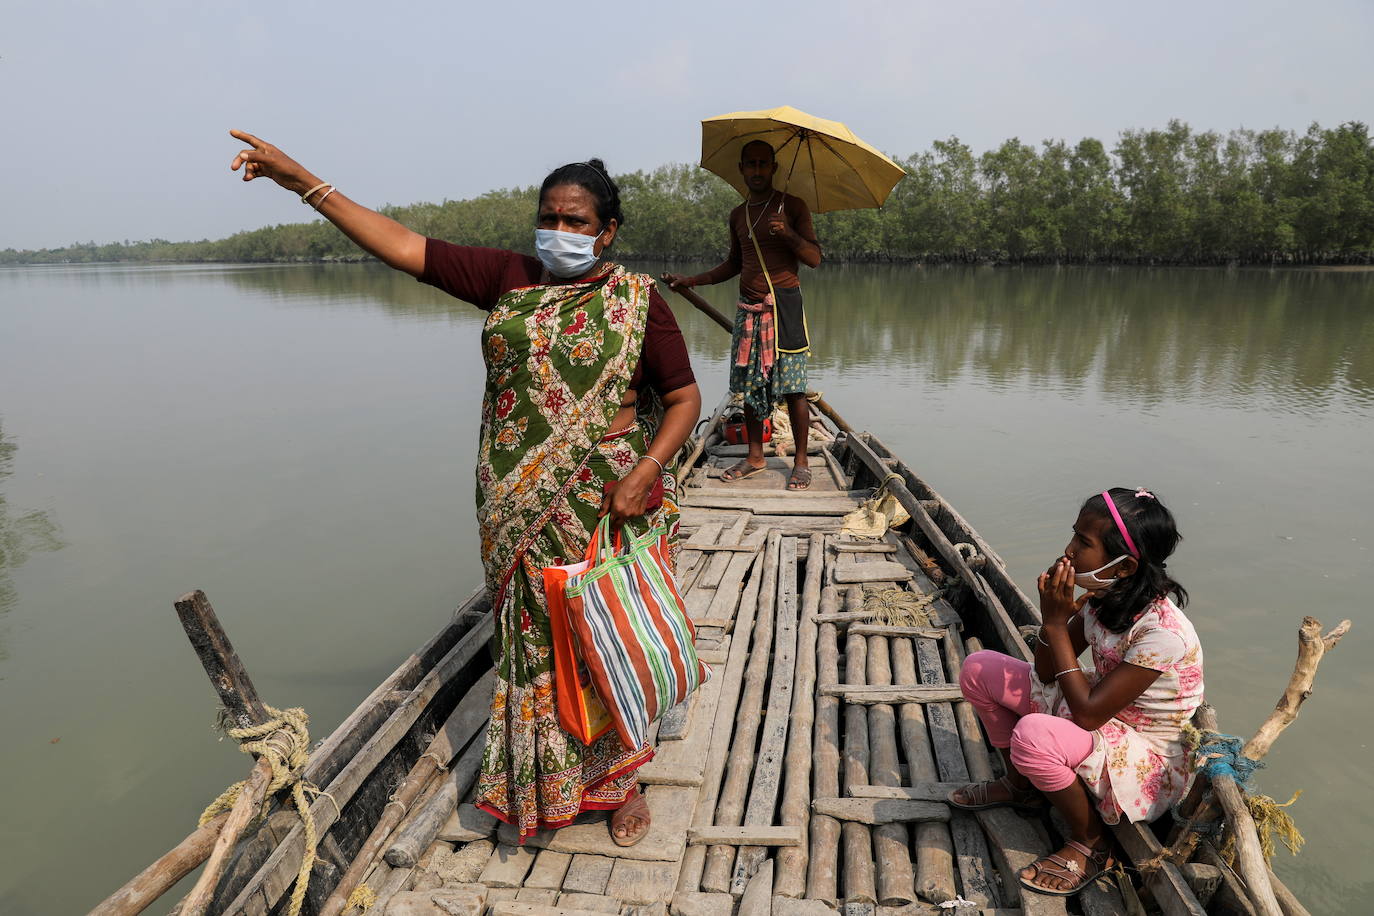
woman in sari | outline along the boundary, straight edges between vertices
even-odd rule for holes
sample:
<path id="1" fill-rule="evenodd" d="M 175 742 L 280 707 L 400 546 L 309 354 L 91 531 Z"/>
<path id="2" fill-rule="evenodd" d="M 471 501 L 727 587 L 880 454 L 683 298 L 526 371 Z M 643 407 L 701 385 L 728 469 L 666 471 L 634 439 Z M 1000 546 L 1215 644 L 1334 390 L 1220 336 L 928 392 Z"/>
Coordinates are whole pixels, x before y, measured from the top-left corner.
<path id="1" fill-rule="evenodd" d="M 480 339 L 487 370 L 477 468 L 477 511 L 485 576 L 497 623 L 493 644 L 498 673 L 476 804 L 519 829 L 520 838 L 566 825 L 583 811 L 613 809 L 610 826 L 615 843 L 631 846 L 649 830 L 649 809 L 638 789 L 637 768 L 652 757 L 652 747 L 625 748 L 614 730 L 586 746 L 562 730 L 555 709 L 550 628 L 541 569 L 581 558 L 601 515 L 639 535 L 663 525 L 675 553 L 677 527 L 676 480 L 667 467 L 690 434 L 700 413 L 700 400 L 680 330 L 649 276 L 630 272 L 603 257 L 624 222 L 617 189 L 599 160 L 562 166 L 545 178 L 538 203 L 535 259 L 513 252 L 459 246 L 423 236 L 352 201 L 276 148 L 245 132 L 230 133 L 249 145 L 230 164 L 248 181 L 262 176 L 297 194 L 366 251 L 387 264 L 490 312 Z"/>

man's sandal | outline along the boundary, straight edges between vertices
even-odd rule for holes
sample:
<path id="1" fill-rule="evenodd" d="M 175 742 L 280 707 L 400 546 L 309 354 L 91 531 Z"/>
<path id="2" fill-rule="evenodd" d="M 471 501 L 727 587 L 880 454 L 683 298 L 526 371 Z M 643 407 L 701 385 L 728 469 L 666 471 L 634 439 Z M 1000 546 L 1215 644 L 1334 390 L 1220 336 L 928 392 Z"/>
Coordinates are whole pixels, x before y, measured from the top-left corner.
<path id="1" fill-rule="evenodd" d="M 725 470 L 721 475 L 722 481 L 733 482 L 746 479 L 762 472 L 767 469 L 767 465 L 757 467 L 749 464 L 747 459 L 741 459 L 738 463 Z"/>
<path id="2" fill-rule="evenodd" d="M 642 792 L 636 792 L 635 796 L 625 803 L 612 814 L 609 826 L 611 837 L 615 844 L 622 847 L 630 847 L 641 841 L 648 833 L 651 827 L 651 813 Z M 633 831 L 622 837 L 615 832 L 625 818 L 633 818 L 639 821 L 641 825 L 637 831 Z"/>
<path id="3" fill-rule="evenodd" d="M 806 490 L 811 486 L 812 480 L 812 474 L 809 467 L 794 467 L 791 472 L 785 488 L 790 491 L 801 491 Z"/>
<path id="4" fill-rule="evenodd" d="M 947 801 L 951 806 L 964 810 L 974 811 L 998 807 L 1009 807 L 1032 811 L 1039 811 L 1044 807 L 1045 801 L 1042 795 L 1033 787 L 1019 788 L 1012 783 L 1006 775 L 990 782 L 974 783 L 951 791 L 947 796 Z M 990 799 L 990 789 L 999 784 L 1007 790 L 1008 797 L 1004 799 Z M 958 793 L 963 793 L 970 801 L 961 803 L 954 797 Z"/>
<path id="5" fill-rule="evenodd" d="M 1057 854 L 1050 854 L 1035 861 L 1028 868 L 1035 870 L 1030 877 L 1020 876 L 1020 882 L 1024 887 L 1044 895 L 1067 897 L 1079 893 L 1105 870 L 1110 862 L 1109 847 L 1096 850 L 1073 840 L 1067 840 L 1067 845 L 1086 857 L 1088 869 L 1076 862 L 1070 861 Z M 1033 882 L 1043 877 L 1050 877 L 1069 882 L 1066 888 L 1049 888 Z"/>

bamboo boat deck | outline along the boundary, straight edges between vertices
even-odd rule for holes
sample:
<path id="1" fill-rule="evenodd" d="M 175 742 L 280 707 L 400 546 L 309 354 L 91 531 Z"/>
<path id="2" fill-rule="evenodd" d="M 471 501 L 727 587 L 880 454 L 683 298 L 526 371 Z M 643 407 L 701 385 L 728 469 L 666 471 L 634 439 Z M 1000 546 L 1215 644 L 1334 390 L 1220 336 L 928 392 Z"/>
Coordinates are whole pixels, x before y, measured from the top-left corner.
<path id="1" fill-rule="evenodd" d="M 495 626 L 487 596 L 478 589 L 435 636 L 401 664 L 311 755 L 303 779 L 323 790 L 309 808 L 321 840 L 304 898 L 306 916 L 584 916 L 595 913 L 635 916 L 916 916 L 929 913 L 1122 915 L 1128 911 L 1119 886 L 1104 878 L 1069 900 L 1023 890 L 1015 873 L 1061 842 L 1053 820 L 998 808 L 970 813 L 946 805 L 952 786 L 996 777 L 1002 767 L 956 684 L 965 654 L 983 646 L 1030 659 L 1022 628 L 1039 624 L 1038 615 L 991 548 L 944 499 L 873 436 L 855 433 L 823 401 L 810 446 L 813 486 L 800 493 L 784 489 L 790 459 L 770 456 L 767 471 L 733 483 L 719 476 L 744 453 L 719 438 L 723 403 L 684 461 L 678 579 L 711 680 L 655 725 L 656 756 L 638 771 L 653 819 L 650 833 L 632 848 L 614 845 L 604 813 L 519 843 L 512 829 L 471 806 L 494 678 L 487 646 Z M 1170 916 L 1256 911 L 1207 838 L 1175 865 L 1150 826 L 1122 824 L 1112 830 L 1119 849 L 1137 867 L 1148 907 Z M 278 809 L 202 881 L 209 912 L 253 916 L 285 913 L 306 843 L 296 814 Z M 133 916 L 204 859 L 216 833 L 208 826 L 193 834 L 92 911 L 100 916 Z M 877 540 L 843 535 L 842 518 L 885 481 L 912 520 Z M 213 642 L 253 692 L 222 631 L 215 640 L 191 639 L 223 697 L 232 698 L 198 643 Z M 874 603 L 891 602 L 893 589 L 922 605 L 920 619 L 894 622 Z M 217 620 L 203 593 L 178 603 L 178 612 Z M 1306 913 L 1271 874 L 1287 915 Z"/>
<path id="2" fill-rule="evenodd" d="M 1065 900 L 1021 891 L 1014 872 L 1053 847 L 1044 824 L 1003 809 L 966 814 L 942 803 L 950 787 L 1000 773 L 971 708 L 958 697 L 959 662 L 980 640 L 962 635 L 960 618 L 933 579 L 947 575 L 912 539 L 891 532 L 881 541 L 842 536 L 841 518 L 870 494 L 873 475 L 850 453 L 848 470 L 829 441 L 812 448 L 813 485 L 802 493 L 785 491 L 790 459 L 770 456 L 768 471 L 734 483 L 719 477 L 743 450 L 726 444 L 707 449 L 683 488 L 679 583 L 697 631 L 699 653 L 715 670 L 710 682 L 656 725 L 656 757 L 639 771 L 654 823 L 645 839 L 629 849 L 613 844 L 604 814 L 519 843 L 514 831 L 464 803 L 408 876 L 393 872 L 383 886 L 458 887 L 455 894 L 418 894 L 441 912 L 456 905 L 471 916 L 576 916 L 587 913 L 695 916 L 825 916 L 842 908 L 847 916 L 890 916 L 928 912 L 1065 913 Z M 923 627 L 883 625 L 861 611 L 866 593 L 895 588 L 934 597 Z M 1118 892 L 1102 888 L 1091 890 L 1074 908 L 1093 913 L 1124 912 Z"/>

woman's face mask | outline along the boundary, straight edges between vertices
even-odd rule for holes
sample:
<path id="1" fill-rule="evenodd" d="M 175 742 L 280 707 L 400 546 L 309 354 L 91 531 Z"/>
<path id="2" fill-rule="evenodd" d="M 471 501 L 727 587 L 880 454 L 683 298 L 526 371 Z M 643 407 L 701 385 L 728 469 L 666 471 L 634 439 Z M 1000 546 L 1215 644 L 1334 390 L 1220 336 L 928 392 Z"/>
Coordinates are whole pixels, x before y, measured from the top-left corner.
<path id="1" fill-rule="evenodd" d="M 535 248 L 538 258 L 554 277 L 565 279 L 578 277 L 588 272 L 598 259 L 594 246 L 599 235 L 585 235 L 580 233 L 549 229 L 535 229 Z"/>
<path id="2" fill-rule="evenodd" d="M 1100 579 L 1097 574 L 1126 559 L 1129 555 L 1123 554 L 1094 570 L 1087 572 L 1075 574 L 1075 586 L 1088 591 L 1099 591 L 1109 587 L 1119 580 L 1114 578 Z"/>

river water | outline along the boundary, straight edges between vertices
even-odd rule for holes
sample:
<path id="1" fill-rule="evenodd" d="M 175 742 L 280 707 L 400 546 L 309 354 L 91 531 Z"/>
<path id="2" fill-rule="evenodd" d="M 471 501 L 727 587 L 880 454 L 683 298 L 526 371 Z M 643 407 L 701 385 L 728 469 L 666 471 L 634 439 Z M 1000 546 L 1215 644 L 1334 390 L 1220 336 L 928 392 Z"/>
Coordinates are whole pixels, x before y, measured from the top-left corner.
<path id="1" fill-rule="evenodd" d="M 376 265 L 329 266 L 87 266 L 0 269 L 0 797 L 0 913 L 82 912 L 187 833 L 201 807 L 246 770 L 247 760 L 212 732 L 214 696 L 176 621 L 171 602 L 190 588 L 205 589 L 267 702 L 305 707 L 323 736 L 477 585 L 472 472 L 482 375 L 477 343 L 481 313 Z M 982 269 L 829 266 L 804 278 L 815 351 L 811 381 L 856 427 L 871 429 L 954 504 L 1001 554 L 1025 591 L 1065 544 L 1080 501 L 1108 485 L 1150 485 L 1173 508 L 1186 539 L 1169 567 L 1193 595 L 1189 611 L 1205 646 L 1207 689 L 1225 730 L 1248 736 L 1277 701 L 1292 666 L 1300 617 L 1353 618 L 1356 628 L 1322 665 L 1315 694 L 1269 756 L 1259 787 L 1280 800 L 1305 791 L 1291 810 L 1309 842 L 1297 859 L 1280 849 L 1275 868 L 1316 913 L 1361 912 L 1374 892 L 1368 873 L 1374 789 L 1366 774 L 1374 681 L 1365 648 L 1374 620 L 1368 596 L 1374 573 L 1374 272 L 1183 269 Z M 675 301 L 708 405 L 724 392 L 726 335 Z M 705 291 L 726 308 L 729 288 Z"/>

